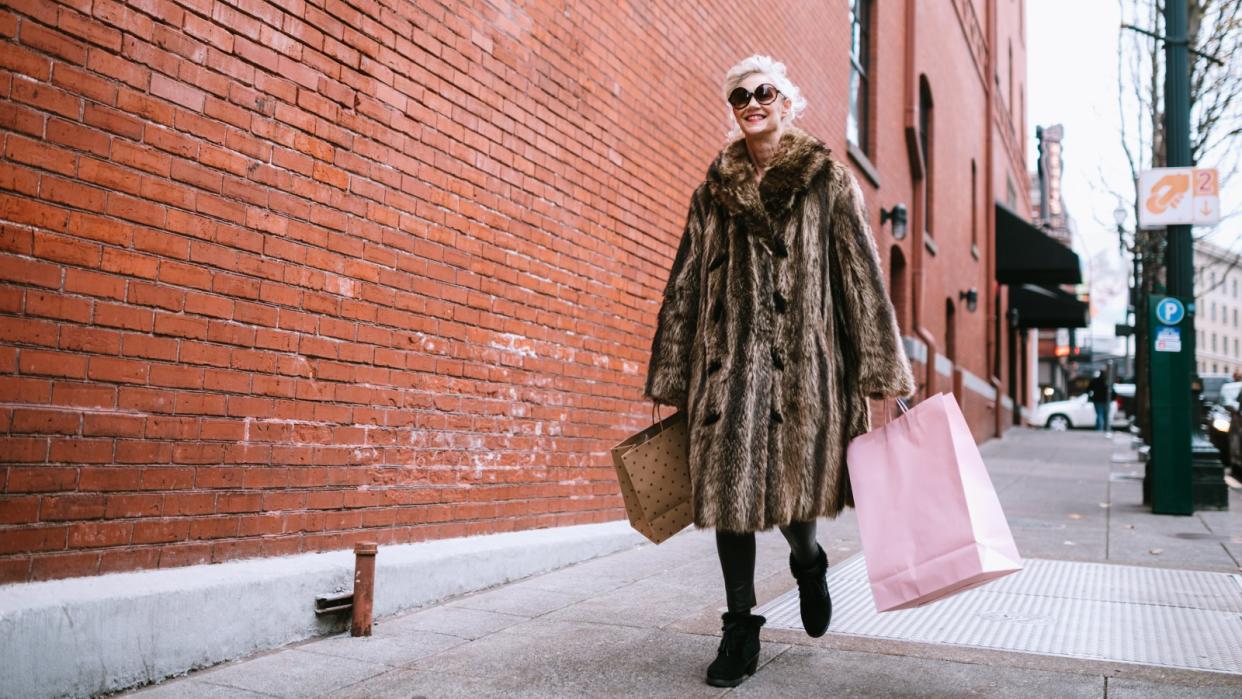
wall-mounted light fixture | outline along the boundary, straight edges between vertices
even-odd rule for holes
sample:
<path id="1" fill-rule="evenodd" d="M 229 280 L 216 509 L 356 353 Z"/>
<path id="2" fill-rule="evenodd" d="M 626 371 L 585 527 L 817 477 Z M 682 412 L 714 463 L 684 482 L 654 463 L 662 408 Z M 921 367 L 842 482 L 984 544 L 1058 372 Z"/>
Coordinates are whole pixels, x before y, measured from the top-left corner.
<path id="1" fill-rule="evenodd" d="M 976 288 L 969 288 L 971 289 L 959 291 L 959 300 L 964 300 L 968 311 L 972 312 L 976 311 L 978 299 L 978 292 Z"/>
<path id="2" fill-rule="evenodd" d="M 881 226 L 891 220 L 892 222 L 892 234 L 895 240 L 902 240 L 906 234 L 908 218 L 907 208 L 903 203 L 897 203 L 889 210 L 881 209 L 880 216 Z"/>

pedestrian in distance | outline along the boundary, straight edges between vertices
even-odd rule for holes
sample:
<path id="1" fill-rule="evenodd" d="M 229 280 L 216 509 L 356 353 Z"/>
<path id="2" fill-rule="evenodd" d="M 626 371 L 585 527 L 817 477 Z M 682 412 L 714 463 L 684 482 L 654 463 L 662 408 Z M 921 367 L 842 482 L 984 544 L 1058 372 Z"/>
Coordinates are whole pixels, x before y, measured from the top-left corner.
<path id="1" fill-rule="evenodd" d="M 1097 370 L 1089 385 L 1090 401 L 1093 403 L 1096 415 L 1095 430 L 1105 432 L 1111 431 L 1109 421 L 1109 410 L 1113 395 L 1112 389 L 1107 378 L 1102 370 Z"/>
<path id="2" fill-rule="evenodd" d="M 764 616 L 754 615 L 755 532 L 779 528 L 790 546 L 789 568 L 798 585 L 803 626 L 813 638 L 826 633 L 831 617 L 826 554 L 816 539 L 816 519 L 835 516 L 853 503 L 845 461 L 848 441 L 870 429 L 868 398 L 907 397 L 915 392 L 914 378 L 900 338 L 860 188 L 849 167 L 831 155 L 825 144 L 792 124 L 806 104 L 783 64 L 756 54 L 731 67 L 724 78 L 722 100 L 731 128 L 727 144 L 709 165 L 704 182 L 694 191 L 659 313 L 644 394 L 656 402 L 680 407 L 687 415 L 694 524 L 715 530 L 727 606 L 717 656 L 707 669 L 708 684 L 734 687 L 756 671 Z"/>

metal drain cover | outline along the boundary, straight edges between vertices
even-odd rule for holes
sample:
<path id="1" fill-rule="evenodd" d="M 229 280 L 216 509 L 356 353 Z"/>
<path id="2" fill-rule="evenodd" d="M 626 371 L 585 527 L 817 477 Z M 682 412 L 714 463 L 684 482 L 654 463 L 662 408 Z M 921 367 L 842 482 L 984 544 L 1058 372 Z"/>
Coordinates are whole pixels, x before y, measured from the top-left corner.
<path id="1" fill-rule="evenodd" d="M 830 568 L 829 583 L 833 600 L 832 633 L 996 649 L 1050 655 L 1242 674 L 1242 576 L 1210 572 L 1171 570 L 1107 564 L 1027 559 L 1023 571 L 918 609 L 881 613 L 875 610 L 861 553 Z M 755 613 L 766 616 L 768 627 L 801 629 L 796 588 L 760 607 Z"/>

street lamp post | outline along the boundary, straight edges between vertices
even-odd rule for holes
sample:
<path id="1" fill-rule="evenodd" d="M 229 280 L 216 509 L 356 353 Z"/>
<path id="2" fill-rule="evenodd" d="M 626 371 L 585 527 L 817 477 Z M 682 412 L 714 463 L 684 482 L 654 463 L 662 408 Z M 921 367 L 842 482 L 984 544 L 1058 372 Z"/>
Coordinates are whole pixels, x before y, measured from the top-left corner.
<path id="1" fill-rule="evenodd" d="M 1130 314 L 1134 307 L 1137 285 L 1137 270 L 1127 283 L 1128 293 L 1125 314 L 1124 313 L 1125 324 L 1129 326 L 1129 333 L 1125 338 L 1125 357 L 1123 369 L 1133 376 L 1135 371 L 1131 361 L 1132 354 L 1131 347 L 1131 342 L 1134 336 L 1134 325 Z M 1125 236 L 1125 226 L 1128 216 L 1127 210 L 1119 204 L 1113 213 L 1121 252 L 1124 260 L 1124 255 L 1126 251 Z M 1137 251 L 1132 248 L 1131 253 L 1134 269 L 1137 269 Z"/>
<path id="2" fill-rule="evenodd" d="M 1194 511 L 1192 455 L 1192 437 L 1193 425 L 1190 387 L 1195 353 L 1193 251 L 1190 225 L 1167 226 L 1165 256 L 1166 296 L 1143 311 L 1155 317 L 1160 325 L 1176 328 L 1181 341 L 1177 351 L 1164 352 L 1160 362 L 1153 361 L 1152 419 L 1156 427 L 1153 431 L 1152 458 L 1153 466 L 1152 507 L 1155 514 L 1191 515 Z M 1167 167 L 1188 167 L 1193 165 L 1190 144 L 1190 114 L 1188 48 L 1188 0 L 1170 0 L 1165 3 L 1165 65 L 1164 124 Z M 1176 309 L 1167 314 L 1173 321 L 1160 314 L 1162 309 Z"/>

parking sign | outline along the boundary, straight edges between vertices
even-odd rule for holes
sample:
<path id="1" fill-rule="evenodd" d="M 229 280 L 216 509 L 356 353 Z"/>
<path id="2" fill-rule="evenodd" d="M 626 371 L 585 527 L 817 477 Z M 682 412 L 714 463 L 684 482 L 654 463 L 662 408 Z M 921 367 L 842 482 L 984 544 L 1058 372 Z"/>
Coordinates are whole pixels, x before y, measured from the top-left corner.
<path id="1" fill-rule="evenodd" d="M 1179 324 L 1185 316 L 1185 310 L 1183 305 L 1179 299 L 1171 297 L 1166 297 L 1159 302 L 1156 311 L 1157 318 L 1162 323 L 1170 326 Z"/>

